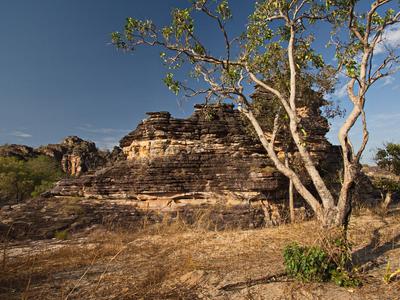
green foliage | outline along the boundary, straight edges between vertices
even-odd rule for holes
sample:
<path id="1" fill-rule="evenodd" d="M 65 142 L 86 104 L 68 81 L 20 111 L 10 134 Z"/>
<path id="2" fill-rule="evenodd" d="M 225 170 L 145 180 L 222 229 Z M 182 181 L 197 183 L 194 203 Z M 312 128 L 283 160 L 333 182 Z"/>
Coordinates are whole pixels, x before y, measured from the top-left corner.
<path id="1" fill-rule="evenodd" d="M 337 37 L 341 36 L 341 31 L 348 26 L 350 29 L 348 38 L 339 38 L 328 44 L 335 46 L 336 52 L 335 57 L 338 62 L 338 66 L 344 67 L 347 76 L 351 78 L 360 78 L 360 60 L 356 57 L 361 57 L 365 52 L 365 47 L 364 40 L 369 41 L 368 47 L 374 44 L 373 40 L 381 38 L 382 30 L 390 25 L 398 22 L 395 11 L 392 7 L 396 6 L 392 1 L 364 1 L 369 2 L 368 6 L 378 8 L 372 10 L 368 13 L 360 11 L 356 12 L 359 8 L 357 2 L 365 2 L 358 0 L 326 0 L 327 19 L 333 25 L 333 29 L 331 35 Z M 391 54 L 387 55 L 393 59 Z M 393 60 L 398 62 L 398 59 Z"/>
<path id="2" fill-rule="evenodd" d="M 343 287 L 354 287 L 362 285 L 361 280 L 360 280 L 352 276 L 348 271 L 341 269 L 337 268 L 339 269 L 332 270 L 330 274 L 331 274 L 331 276 L 330 280 L 337 285 Z"/>
<path id="3" fill-rule="evenodd" d="M 383 277 L 383 281 L 387 284 L 391 283 L 392 282 L 397 278 L 400 278 L 400 268 L 399 268 L 396 270 L 392 270 L 389 260 L 386 267 L 386 269 L 385 273 Z"/>
<path id="4" fill-rule="evenodd" d="M 168 89 L 175 93 L 177 95 L 179 92 L 180 91 L 179 82 L 174 80 L 173 78 L 173 74 L 171 73 L 167 73 L 165 79 L 164 77 L 164 81 L 165 85 L 169 88 Z"/>
<path id="5" fill-rule="evenodd" d="M 171 27 L 174 33 L 177 40 L 179 40 L 184 34 L 189 35 L 193 34 L 194 28 L 194 22 L 190 14 L 191 14 L 191 9 L 174 9 L 172 13 L 172 25 Z"/>
<path id="6" fill-rule="evenodd" d="M 223 20 L 230 19 L 232 16 L 232 14 L 227 0 L 222 0 L 217 7 L 216 12 L 221 15 L 221 16 Z"/>
<path id="7" fill-rule="evenodd" d="M 196 74 L 196 80 L 203 79 L 208 88 L 199 93 L 196 89 L 188 87 L 186 82 L 174 80 L 169 72 L 164 80 L 169 89 L 176 94 L 189 91 L 185 96 L 204 94 L 208 100 L 237 100 L 238 94 L 243 98 L 243 81 L 249 79 L 249 72 L 256 74 L 258 78 L 271 85 L 287 98 L 290 93 L 290 74 L 288 58 L 288 43 L 291 39 L 293 44 L 294 64 L 296 68 L 296 85 L 298 91 L 305 83 L 323 94 L 332 92 L 336 82 L 337 70 L 345 70 L 348 77 L 355 78 L 360 77 L 360 65 L 358 61 L 366 46 L 359 39 L 370 29 L 370 34 L 376 33 L 379 28 L 391 24 L 397 14 L 392 8 L 375 11 L 369 25 L 367 13 L 351 11 L 350 7 L 358 2 L 353 0 L 297 1 L 281 0 L 262 0 L 254 2 L 254 12 L 249 15 L 247 26 L 244 32 L 235 38 L 231 37 L 227 25 L 232 18 L 232 12 L 228 0 L 190 0 L 191 6 L 172 9 L 170 24 L 158 28 L 151 20 L 139 20 L 130 17 L 126 19 L 123 32 L 112 32 L 111 37 L 112 43 L 118 48 L 125 50 L 133 50 L 139 46 L 145 45 L 163 48 L 161 59 L 170 70 L 176 70 L 182 67 L 184 63 L 190 64 L 189 74 Z M 216 25 L 216 30 L 219 30 L 226 50 L 224 55 L 213 55 L 210 47 L 203 43 L 197 33 L 196 14 L 201 14 Z M 337 67 L 329 66 L 321 55 L 314 48 L 315 37 L 312 33 L 317 21 L 332 25 L 331 43 L 335 48 Z M 342 113 L 334 109 L 329 109 L 329 116 Z M 342 30 L 349 30 L 349 36 L 343 34 Z M 347 28 L 351 20 L 351 29 Z"/>
<path id="8" fill-rule="evenodd" d="M 392 172 L 396 175 L 400 175 L 400 144 L 391 143 L 387 143 L 384 147 L 385 148 L 379 148 L 376 153 L 374 159 L 378 166 L 390 172 Z"/>
<path id="9" fill-rule="evenodd" d="M 375 180 L 374 179 L 373 184 L 374 186 L 383 192 L 387 193 L 388 192 L 392 193 L 396 192 L 400 192 L 400 182 L 389 178 L 379 178 Z"/>
<path id="10" fill-rule="evenodd" d="M 400 176 L 400 144 L 389 143 L 385 145 L 384 144 L 384 148 L 379 148 L 376 153 L 374 159 L 378 166 L 387 171 L 391 172 L 395 175 Z M 389 177 L 380 177 L 374 180 L 373 181 L 374 186 L 379 189 L 384 193 L 391 193 L 400 192 L 400 182 L 394 178 L 394 175 L 393 178 Z"/>
<path id="11" fill-rule="evenodd" d="M 329 280 L 331 271 L 336 268 L 335 267 L 330 260 L 328 255 L 319 247 L 302 247 L 295 243 L 287 246 L 284 250 L 284 257 L 286 269 L 289 275 L 303 281 L 315 281 L 320 282 Z"/>
<path id="12" fill-rule="evenodd" d="M 34 190 L 29 194 L 33 197 L 37 197 L 41 195 L 43 193 L 51 189 L 54 185 L 55 181 L 53 180 L 49 181 L 43 180 L 40 181 L 42 182 L 38 185 L 34 186 Z"/>
<path id="13" fill-rule="evenodd" d="M 336 241 L 332 244 L 340 250 L 337 252 L 331 253 L 321 247 L 317 246 L 308 247 L 306 246 L 301 246 L 296 243 L 293 243 L 285 247 L 283 255 L 286 269 L 288 275 L 302 281 L 309 282 L 322 282 L 331 281 L 340 286 L 348 287 L 353 286 L 357 286 L 361 284 L 359 280 L 355 278 L 346 270 L 345 266 L 348 261 L 348 253 L 347 249 L 343 249 L 342 244 Z"/>
<path id="14" fill-rule="evenodd" d="M 54 237 L 59 240 L 65 240 L 69 239 L 69 234 L 67 230 L 62 230 L 64 231 L 56 231 Z"/>
<path id="15" fill-rule="evenodd" d="M 171 15 L 171 23 L 158 29 L 150 20 L 139 20 L 130 17 L 126 19 L 123 33 L 115 32 L 111 34 L 112 43 L 119 49 L 133 51 L 135 47 L 145 45 L 163 48 L 160 57 L 169 70 L 176 70 L 182 67 L 184 63 L 191 64 L 189 74 L 196 74 L 195 78 L 204 80 L 206 84 L 212 86 L 201 92 L 214 100 L 220 101 L 237 97 L 238 84 L 248 77 L 248 70 L 259 75 L 265 81 L 270 83 L 286 97 L 288 96 L 290 72 L 287 57 L 287 43 L 290 37 L 291 29 L 279 15 L 293 15 L 293 7 L 287 0 L 259 1 L 255 3 L 254 12 L 250 15 L 246 30 L 239 36 L 232 39 L 227 29 L 227 24 L 233 16 L 228 0 L 192 0 L 190 7 L 173 9 Z M 323 92 L 331 92 L 336 81 L 332 72 L 326 72 L 334 69 L 327 66 L 322 56 L 315 51 L 312 46 L 315 37 L 306 28 L 304 21 L 301 26 L 297 24 L 294 29 L 297 36 L 294 41 L 294 53 L 299 80 L 298 87 L 303 85 L 302 81 L 311 82 L 312 87 Z M 221 31 L 221 37 L 224 42 L 226 50 L 225 57 L 216 56 L 211 53 L 211 49 L 202 43 L 196 31 L 195 13 L 201 13 L 209 18 L 210 22 L 215 22 L 217 30 Z M 309 1 L 304 7 L 305 14 L 308 25 L 315 23 L 315 20 L 322 19 L 326 13 L 326 7 L 319 2 Z M 193 91 L 187 95 L 197 95 L 192 88 L 188 87 L 186 82 L 174 80 L 172 73 L 168 73 L 164 81 L 168 88 L 175 94 L 182 92 Z M 277 19 L 278 24 L 271 24 Z M 228 63 L 222 63 L 224 59 Z"/>
<path id="16" fill-rule="evenodd" d="M 292 8 L 287 1 L 280 1 L 260 1 L 256 3 L 254 12 L 250 15 L 246 33 L 246 38 L 245 45 L 246 49 L 245 54 L 248 63 L 252 64 L 253 71 L 261 73 L 268 77 L 268 70 L 271 68 L 275 69 L 280 65 L 276 62 L 286 62 L 286 43 L 290 38 L 291 30 L 287 23 L 278 23 L 274 31 L 270 27 L 271 22 L 276 19 L 284 19 L 280 16 L 292 14 L 290 11 Z M 295 48 L 294 46 L 296 65 L 300 72 L 303 72 L 313 66 L 317 71 L 323 68 L 325 64 L 321 55 L 317 54 L 311 46 L 314 38 L 312 34 L 308 33 L 301 37 L 294 39 Z M 320 18 L 324 12 L 324 7 L 316 3 L 309 3 L 308 14 L 316 19 Z M 260 72 L 259 63 L 255 61 L 262 59 L 266 65 L 261 65 L 265 72 Z M 297 34 L 305 33 L 304 27 L 296 27 L 295 29 Z M 288 72 L 289 67 L 281 64 L 279 70 L 284 71 Z M 279 59 L 266 59 L 265 54 L 270 58 L 275 56 Z M 276 52 L 282 50 L 284 55 Z M 276 82 L 271 79 L 271 82 Z"/>
<path id="17" fill-rule="evenodd" d="M 31 196 L 37 196 L 52 187 L 55 181 L 59 180 L 63 175 L 62 171 L 54 159 L 46 156 L 39 156 L 39 157 L 28 159 L 27 161 L 17 159 L 13 157 L 0 157 L 0 201 L 20 201 Z"/>

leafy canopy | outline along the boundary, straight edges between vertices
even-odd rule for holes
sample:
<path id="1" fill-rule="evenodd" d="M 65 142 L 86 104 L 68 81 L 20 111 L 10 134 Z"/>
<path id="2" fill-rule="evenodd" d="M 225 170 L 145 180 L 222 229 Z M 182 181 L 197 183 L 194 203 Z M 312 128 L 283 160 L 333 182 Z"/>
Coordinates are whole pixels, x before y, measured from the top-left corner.
<path id="1" fill-rule="evenodd" d="M 242 34 L 236 37 L 230 37 L 229 30 L 229 22 L 232 18 L 232 12 L 228 0 L 192 0 L 190 7 L 174 9 L 171 14 L 171 23 L 162 27 L 157 27 L 152 20 L 139 20 L 131 17 L 127 18 L 123 32 L 114 32 L 111 36 L 113 44 L 118 48 L 127 51 L 133 51 L 140 45 L 160 46 L 163 50 L 159 55 L 170 71 L 166 75 L 164 82 L 171 91 L 176 94 L 183 92 L 186 97 L 204 95 L 207 101 L 221 101 L 227 99 L 238 100 L 238 96 L 243 101 L 244 92 L 243 85 L 249 78 L 249 72 L 256 74 L 267 82 L 273 82 L 276 89 L 281 90 L 283 95 L 288 96 L 290 72 L 287 60 L 287 52 L 286 48 L 290 35 L 290 28 L 284 21 L 271 29 L 271 23 L 279 17 L 282 10 L 288 14 L 294 14 L 293 8 L 288 1 L 281 0 L 256 2 L 254 12 L 249 16 L 247 26 Z M 318 20 L 326 17 L 326 6 L 325 1 L 304 1 L 307 5 L 295 26 L 297 37 L 295 41 L 295 51 L 296 65 L 299 79 L 298 86 L 307 85 L 325 92 L 332 92 L 334 84 L 334 69 L 325 64 L 322 55 L 317 53 L 312 47 L 315 38 L 306 27 L 314 24 Z M 214 22 L 221 33 L 221 37 L 225 45 L 225 54 L 221 56 L 212 55 L 211 47 L 206 47 L 199 37 L 194 21 L 197 14 L 204 14 Z M 189 64 L 191 78 L 202 79 L 205 84 L 205 88 L 194 88 L 176 79 L 174 74 L 176 70 L 182 68 L 184 64 Z"/>
<path id="2" fill-rule="evenodd" d="M 387 143 L 383 148 L 378 148 L 374 158 L 378 166 L 387 171 L 391 172 L 395 175 L 400 175 L 400 144 L 391 143 Z M 396 192 L 400 192 L 400 181 L 394 177 L 383 177 L 378 179 L 373 182 L 376 187 L 384 192 L 389 192 L 393 193 Z"/>
<path id="3" fill-rule="evenodd" d="M 63 175 L 63 173 L 54 159 L 46 156 L 38 156 L 38 157 L 27 160 L 27 161 L 18 159 L 13 157 L 0 157 L 0 201 L 20 201 L 31 196 L 37 196 L 52 187 L 55 181 L 59 180 Z"/>
<path id="4" fill-rule="evenodd" d="M 396 175 L 400 175 L 400 144 L 391 143 L 387 143 L 384 147 L 385 148 L 378 148 L 374 159 L 378 166 L 388 171 L 392 172 Z"/>

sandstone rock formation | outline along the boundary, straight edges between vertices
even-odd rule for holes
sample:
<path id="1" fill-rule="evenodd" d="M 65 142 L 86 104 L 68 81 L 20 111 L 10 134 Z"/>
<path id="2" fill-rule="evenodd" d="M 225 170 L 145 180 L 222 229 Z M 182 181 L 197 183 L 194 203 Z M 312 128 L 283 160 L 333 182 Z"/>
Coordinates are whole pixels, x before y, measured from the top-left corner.
<path id="1" fill-rule="evenodd" d="M 66 137 L 60 144 L 51 144 L 37 149 L 38 153 L 53 157 L 60 162 L 63 170 L 66 173 L 73 176 L 77 176 L 88 171 L 96 169 L 106 164 L 107 159 L 106 154 L 97 149 L 95 143 L 83 140 L 75 136 Z"/>
<path id="2" fill-rule="evenodd" d="M 261 203 L 269 223 L 279 223 L 282 216 L 278 204 L 286 201 L 287 179 L 275 169 L 262 146 L 246 130 L 246 122 L 232 105 L 215 105 L 206 109 L 198 104 L 193 115 L 186 119 L 175 119 L 167 112 L 148 112 L 149 118 L 140 123 L 137 128 L 122 139 L 120 143 L 123 153 L 127 156 L 127 161 L 118 161 L 113 165 L 81 177 L 61 181 L 50 193 L 55 196 L 76 196 L 100 199 L 131 199 L 139 208 L 174 209 L 187 205 L 214 205 L 220 203 L 224 205 L 239 205 L 255 203 Z M 315 143 L 309 143 L 316 161 L 324 161 L 325 168 L 337 159 L 337 151 L 324 137 L 328 127 L 327 122 L 321 122 L 321 126 L 314 123 L 310 131 L 315 132 Z"/>
<path id="3" fill-rule="evenodd" d="M 0 148 L 0 153 L 23 157 L 45 155 L 53 157 L 59 162 L 66 173 L 76 176 L 60 181 L 46 196 L 63 198 L 78 197 L 92 200 L 125 201 L 132 207 L 139 210 L 156 210 L 164 212 L 193 211 L 193 208 L 214 211 L 218 206 L 223 208 L 217 214 L 222 219 L 229 219 L 233 211 L 236 219 L 245 220 L 240 227 L 249 227 L 253 223 L 258 226 L 280 224 L 286 217 L 286 209 L 288 180 L 276 170 L 259 141 L 254 136 L 248 123 L 233 105 L 218 104 L 214 105 L 196 105 L 194 113 L 188 119 L 176 119 L 167 112 L 150 112 L 147 119 L 141 122 L 136 129 L 121 139 L 120 146 L 108 154 L 98 150 L 93 143 L 84 141 L 77 137 L 68 137 L 59 144 L 49 145 L 35 149 L 27 147 L 16 147 L 6 150 Z M 307 134 L 303 137 L 316 163 L 325 175 L 336 174 L 340 154 L 337 147 L 331 145 L 325 137 L 329 127 L 327 120 L 321 116 L 320 107 L 324 105 L 323 100 L 306 103 L 298 108 L 302 119 L 301 126 Z M 280 157 L 284 157 L 284 137 L 278 136 L 276 148 Z M 304 218 L 307 213 L 298 197 L 296 202 L 299 215 Z M 291 163 L 295 164 L 300 159 L 293 146 L 290 150 Z M 305 184 L 312 184 L 304 171 L 300 176 Z M 259 92 L 255 92 L 253 99 L 269 97 Z M 258 221 L 249 223 L 248 214 L 252 216 Z M 264 217 L 260 222 L 260 211 Z M 303 172 L 300 166 L 298 171 Z"/>
<path id="4" fill-rule="evenodd" d="M 75 136 L 66 137 L 60 144 L 51 144 L 34 149 L 30 147 L 22 145 L 6 145 L 0 147 L 0 156 L 8 156 L 15 157 L 19 159 L 26 159 L 42 155 L 48 156 L 53 158 L 60 163 L 62 170 L 67 174 L 73 176 L 77 176 L 89 171 L 94 170 L 106 164 L 112 155 L 102 151 L 98 150 L 93 142 L 85 141 Z M 120 155 L 117 159 L 121 159 Z"/>
<path id="5" fill-rule="evenodd" d="M 34 149 L 31 147 L 23 145 L 11 144 L 12 145 L 8 145 L 0 146 L 0 157 L 14 157 L 18 159 L 26 159 L 34 157 L 36 155 Z"/>

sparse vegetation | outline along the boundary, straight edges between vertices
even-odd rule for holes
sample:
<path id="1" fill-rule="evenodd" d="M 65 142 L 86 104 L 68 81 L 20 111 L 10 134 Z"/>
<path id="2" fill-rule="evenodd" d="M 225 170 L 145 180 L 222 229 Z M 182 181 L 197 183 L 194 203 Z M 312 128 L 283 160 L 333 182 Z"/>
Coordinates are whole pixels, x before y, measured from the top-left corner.
<path id="1" fill-rule="evenodd" d="M 386 272 L 383 277 L 384 282 L 388 284 L 395 280 L 398 277 L 400 277 L 400 268 L 397 268 L 399 269 L 393 271 L 390 265 L 390 262 L 387 263 Z"/>
<path id="2" fill-rule="evenodd" d="M 390 143 L 376 153 L 375 159 L 383 175 L 372 183 L 382 191 L 383 205 L 379 214 L 361 204 L 356 215 L 351 211 L 361 171 L 360 161 L 369 139 L 365 108 L 367 93 L 376 82 L 395 73 L 400 62 L 399 50 L 384 44 L 387 31 L 400 24 L 400 1 L 386 0 L 259 0 L 253 2 L 254 10 L 248 17 L 243 32 L 232 40 L 228 25 L 233 16 L 228 0 L 190 0 L 185 8 L 173 9 L 171 23 L 158 28 L 152 21 L 127 17 L 122 33 L 112 32 L 112 43 L 119 49 L 130 51 L 142 45 L 162 47 L 161 59 L 169 69 L 163 82 L 175 95 L 183 92 L 186 97 L 204 96 L 206 100 L 201 112 L 181 122 L 166 112 L 154 113 L 135 130 L 122 139 L 119 147 L 111 154 L 98 151 L 94 144 L 73 136 L 39 151 L 27 146 L 16 146 L 17 152 L 4 152 L 0 162 L 0 299 L 217 299 L 341 299 L 398 298 L 400 288 L 400 205 L 390 206 L 393 193 L 400 192 L 400 144 Z M 321 117 L 320 107 L 329 106 L 326 117 L 334 117 L 342 112 L 332 103 L 325 102 L 324 96 L 333 92 L 337 80 L 342 80 L 352 107 L 338 132 L 340 145 L 335 148 L 323 137 L 329 128 L 327 120 Z M 220 34 L 224 52 L 203 43 L 195 14 L 214 23 Z M 285 224 L 284 186 L 288 180 L 290 219 L 295 220 L 295 211 L 293 187 L 301 198 L 304 219 L 310 210 L 316 219 Z M 245 131 L 261 143 L 250 148 L 251 139 L 236 136 L 236 123 L 225 122 L 222 117 L 227 111 L 234 113 L 225 120 L 237 118 L 238 110 L 251 126 Z M 107 143 L 109 135 L 123 130 L 86 125 L 79 128 Z M 350 133 L 357 123 L 361 124 L 361 142 L 356 148 Z M 36 198 L 64 176 L 60 164 L 65 172 L 76 178 L 60 182 L 52 192 Z M 190 78 L 197 80 L 194 87 L 188 86 L 189 81 L 175 79 L 190 69 Z M 215 128 L 193 125 L 204 121 L 216 123 Z M 331 148 L 333 158 L 321 156 Z M 333 46 L 332 50 L 317 52 L 324 46 Z M 227 141 L 231 151 L 222 151 Z M 329 29 L 331 34 L 314 35 Z M 166 130 L 161 124 L 172 124 Z M 369 194 L 379 198 L 375 190 Z M 40 152 L 50 156 L 37 156 Z"/>
<path id="3" fill-rule="evenodd" d="M 7 261 L 0 271 L 0 299 L 21 299 L 22 292 L 30 299 L 64 299 L 68 294 L 70 299 L 196 299 L 201 297 L 207 299 L 301 299 L 305 298 L 370 299 L 377 295 L 384 295 L 389 299 L 397 299 L 400 281 L 393 276 L 389 285 L 382 280 L 387 273 L 386 259 L 392 262 L 390 273 L 398 269 L 400 217 L 398 213 L 383 218 L 369 214 L 352 219 L 349 235 L 356 250 L 353 254 L 359 266 L 360 277 L 363 281 L 362 288 L 353 287 L 345 289 L 329 284 L 323 286 L 309 282 L 300 283 L 285 276 L 284 260 L 281 254 L 287 245 L 293 242 L 309 245 L 316 245 L 320 248 L 313 252 L 314 257 L 322 255 L 321 233 L 315 230 L 317 223 L 313 221 L 257 230 L 239 230 L 219 231 L 199 230 L 197 226 L 185 226 L 180 221 L 176 224 L 166 222 L 137 231 L 127 230 L 108 231 L 98 228 L 82 235 L 72 235 L 68 241 L 40 241 L 26 245 L 10 244 L 7 249 Z M 347 279 L 347 273 L 340 273 L 340 277 L 333 274 L 331 280 L 339 282 Z M 378 243 L 374 242 L 374 233 L 381 237 Z M 323 255 L 328 258 L 330 250 L 325 249 Z"/>
<path id="4" fill-rule="evenodd" d="M 400 192 L 400 144 L 389 143 L 385 145 L 384 144 L 384 148 L 379 148 L 375 155 L 375 161 L 380 168 L 388 172 L 388 174 L 383 174 L 373 181 L 374 186 L 381 191 L 382 199 L 382 208 L 386 210 L 392 201 L 393 194 Z"/>
<path id="5" fill-rule="evenodd" d="M 320 246 L 301 246 L 297 243 L 293 243 L 285 247 L 283 256 L 286 269 L 289 275 L 305 282 L 320 282 L 331 281 L 339 286 L 348 287 L 353 287 L 361 285 L 361 281 L 354 277 L 347 269 L 347 265 L 351 256 L 347 247 L 343 247 L 343 243 L 338 240 L 329 242 L 333 244 L 333 248 L 337 251 L 332 251 L 332 246 L 330 247 L 329 251 Z"/>
<path id="6" fill-rule="evenodd" d="M 62 230 L 64 231 L 57 231 L 54 236 L 56 239 L 61 240 L 65 240 L 69 239 L 69 234 L 67 230 Z"/>
<path id="7" fill-rule="evenodd" d="M 400 144 L 390 143 L 384 144 L 384 148 L 378 148 L 378 149 L 375 155 L 375 161 L 379 167 L 390 172 L 391 172 L 396 175 L 400 175 Z"/>
<path id="8" fill-rule="evenodd" d="M 19 202 L 29 197 L 34 197 L 39 195 L 53 186 L 53 184 L 63 176 L 63 174 L 59 166 L 54 159 L 46 156 L 40 156 L 26 160 L 19 159 L 12 157 L 0 157 L 0 203 L 11 202 Z"/>
<path id="9" fill-rule="evenodd" d="M 332 271 L 336 269 L 334 263 L 330 259 L 326 252 L 319 247 L 315 246 L 311 247 L 307 247 L 301 246 L 296 243 L 293 243 L 285 247 L 283 257 L 284 255 L 286 269 L 289 275 L 303 281 L 311 281 L 322 282 L 330 279 Z"/>

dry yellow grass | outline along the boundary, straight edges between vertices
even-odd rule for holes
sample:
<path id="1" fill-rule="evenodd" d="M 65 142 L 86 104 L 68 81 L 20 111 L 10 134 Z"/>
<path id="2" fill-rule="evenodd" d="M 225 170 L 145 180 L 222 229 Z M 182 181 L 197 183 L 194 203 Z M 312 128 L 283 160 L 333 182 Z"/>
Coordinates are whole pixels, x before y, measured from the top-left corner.
<path id="1" fill-rule="evenodd" d="M 364 287 L 348 290 L 328 284 L 300 284 L 278 276 L 284 271 L 282 255 L 283 247 L 293 241 L 305 244 L 315 243 L 321 234 L 315 221 L 266 229 L 239 231 L 211 231 L 202 229 L 204 224 L 187 225 L 180 221 L 167 225 L 148 226 L 137 232 L 95 230 L 72 238 L 67 241 L 51 241 L 28 244 L 22 253 L 14 255 L 22 245 L 9 245 L 6 251 L 7 258 L 0 270 L 0 299 L 205 299 L 395 299 L 399 299 L 400 281 L 394 281 L 389 285 L 382 283 L 387 261 L 394 267 L 400 267 L 400 215 L 396 213 L 384 218 L 364 211 L 352 221 L 350 228 L 350 238 L 354 246 L 355 258 L 364 268 Z"/>

